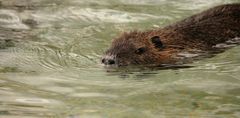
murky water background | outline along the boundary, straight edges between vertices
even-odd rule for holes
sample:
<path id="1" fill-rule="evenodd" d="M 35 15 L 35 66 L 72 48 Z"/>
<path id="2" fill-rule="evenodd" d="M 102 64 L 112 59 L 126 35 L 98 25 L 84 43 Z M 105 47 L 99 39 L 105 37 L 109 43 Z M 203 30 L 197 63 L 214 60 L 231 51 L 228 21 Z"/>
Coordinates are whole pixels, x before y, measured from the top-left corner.
<path id="1" fill-rule="evenodd" d="M 189 65 L 195 67 L 182 69 L 158 69 L 136 68 L 124 68 L 108 70 L 101 65 L 99 60 L 105 49 L 109 46 L 112 39 L 122 32 L 137 29 L 143 30 L 161 27 L 216 5 L 226 3 L 240 2 L 239 0 L 144 0 L 103 0 L 99 1 L 93 0 L 0 0 L 0 94 L 0 118 L 9 118 L 56 117 L 79 118 L 177 118 L 181 117 L 192 118 L 239 118 L 240 114 L 240 46 L 235 47 L 213 57 L 197 61 Z"/>

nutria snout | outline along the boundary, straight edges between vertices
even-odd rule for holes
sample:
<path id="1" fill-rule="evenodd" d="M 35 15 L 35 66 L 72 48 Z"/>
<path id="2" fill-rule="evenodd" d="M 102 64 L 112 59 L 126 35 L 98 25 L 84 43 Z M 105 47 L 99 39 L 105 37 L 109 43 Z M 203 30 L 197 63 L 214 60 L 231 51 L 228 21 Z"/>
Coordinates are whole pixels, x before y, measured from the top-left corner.
<path id="1" fill-rule="evenodd" d="M 112 65 L 116 63 L 116 62 L 115 58 L 111 57 L 107 56 L 109 57 L 105 57 L 102 59 L 102 63 L 106 65 Z"/>
<path id="2" fill-rule="evenodd" d="M 102 63 L 105 65 L 115 65 L 119 66 L 132 65 L 150 65 L 171 64 L 175 64 L 179 62 L 183 58 L 179 57 L 180 53 L 192 52 L 207 51 L 215 50 L 216 45 L 227 41 L 236 37 L 240 37 L 240 6 L 239 2 L 234 4 L 230 4 L 218 6 L 207 10 L 200 13 L 187 18 L 174 24 L 158 29 L 146 31 L 134 31 L 126 33 L 127 32 L 123 33 L 118 37 L 114 39 L 111 46 L 105 53 L 102 59 Z"/>

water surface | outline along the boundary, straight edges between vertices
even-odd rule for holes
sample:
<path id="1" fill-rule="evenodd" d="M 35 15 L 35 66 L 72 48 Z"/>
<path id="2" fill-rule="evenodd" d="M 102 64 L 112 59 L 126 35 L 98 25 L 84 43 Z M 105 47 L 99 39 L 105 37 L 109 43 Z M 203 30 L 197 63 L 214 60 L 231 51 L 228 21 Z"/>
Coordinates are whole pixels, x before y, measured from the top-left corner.
<path id="1" fill-rule="evenodd" d="M 221 4 L 227 3 L 240 2 L 239 0 L 180 0 L 120 0 L 116 1 L 112 0 L 38 0 L 0 0 L 0 94 L 0 117 L 9 118 L 55 117 L 78 118 L 177 118 L 181 117 L 192 118 L 238 118 L 240 114 L 240 47 L 238 46 L 228 50 L 211 58 L 206 58 L 187 65 L 193 68 L 171 69 L 131 68 L 107 69 L 100 64 L 100 57 L 110 44 L 111 40 L 122 32 L 137 29 L 141 30 L 152 29 L 162 27 L 208 8 Z"/>

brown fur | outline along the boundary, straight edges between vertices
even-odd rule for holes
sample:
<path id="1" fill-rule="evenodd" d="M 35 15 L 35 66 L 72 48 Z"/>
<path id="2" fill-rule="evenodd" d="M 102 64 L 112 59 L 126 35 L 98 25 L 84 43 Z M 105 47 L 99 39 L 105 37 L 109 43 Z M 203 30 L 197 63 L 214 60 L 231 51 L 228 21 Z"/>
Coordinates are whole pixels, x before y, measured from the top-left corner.
<path id="1" fill-rule="evenodd" d="M 139 64 L 173 64 L 178 61 L 176 55 L 180 52 L 195 50 L 202 50 L 204 51 L 213 50 L 216 44 L 223 43 L 230 39 L 237 37 L 240 37 L 240 4 L 236 3 L 237 4 L 231 4 L 218 6 L 207 10 L 195 15 L 194 15 L 176 23 L 160 29 L 146 31 L 144 32 L 135 31 L 128 33 L 124 33 L 119 37 L 113 40 L 112 45 L 103 58 L 103 63 L 108 65 L 106 55 L 116 62 L 114 64 L 120 65 Z M 148 40 L 155 36 L 159 36 L 164 47 L 160 49 L 155 47 L 150 40 Z M 141 47 L 145 47 L 146 51 L 141 55 L 135 54 L 136 50 Z"/>

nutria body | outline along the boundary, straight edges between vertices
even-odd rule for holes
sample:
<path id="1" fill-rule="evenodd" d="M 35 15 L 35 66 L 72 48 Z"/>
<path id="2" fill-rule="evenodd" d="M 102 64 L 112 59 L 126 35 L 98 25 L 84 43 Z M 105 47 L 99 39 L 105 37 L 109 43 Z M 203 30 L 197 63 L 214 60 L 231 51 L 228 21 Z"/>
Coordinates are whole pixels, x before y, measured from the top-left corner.
<path id="1" fill-rule="evenodd" d="M 169 64 L 173 64 L 177 63 L 179 59 L 177 55 L 184 52 L 201 51 L 207 51 L 214 50 L 216 45 L 227 41 L 236 37 L 240 37 L 240 4 L 236 3 L 237 4 L 230 4 L 218 6 L 207 10 L 200 13 L 187 18 L 174 24 L 165 27 L 160 29 L 145 31 L 146 32 L 135 31 L 127 33 L 124 33 L 117 38 L 113 40 L 111 47 L 108 49 L 103 57 L 102 62 L 106 65 L 116 65 L 120 66 L 124 65 L 155 64 L 153 65 Z"/>

